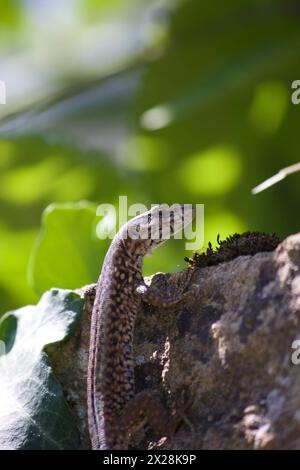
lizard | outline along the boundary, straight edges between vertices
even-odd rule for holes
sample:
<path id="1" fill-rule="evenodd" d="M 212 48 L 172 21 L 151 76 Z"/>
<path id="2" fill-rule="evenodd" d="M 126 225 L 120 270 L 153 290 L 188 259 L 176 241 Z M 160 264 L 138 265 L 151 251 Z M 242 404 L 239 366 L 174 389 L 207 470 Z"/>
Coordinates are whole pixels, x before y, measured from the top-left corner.
<path id="1" fill-rule="evenodd" d="M 170 237 L 190 223 L 195 215 L 195 208 L 192 204 L 178 205 L 168 206 L 161 204 L 135 217 L 123 225 L 112 241 L 104 260 L 101 273 L 94 292 L 95 297 L 92 311 L 87 379 L 88 425 L 93 450 L 123 450 L 128 449 L 129 436 L 147 423 L 165 436 L 167 431 L 168 421 L 166 413 L 156 395 L 146 389 L 135 396 L 134 384 L 133 338 L 135 319 L 142 301 L 165 308 L 175 305 L 191 295 L 188 289 L 178 298 L 164 298 L 164 294 L 146 286 L 142 273 L 143 259 Z"/>

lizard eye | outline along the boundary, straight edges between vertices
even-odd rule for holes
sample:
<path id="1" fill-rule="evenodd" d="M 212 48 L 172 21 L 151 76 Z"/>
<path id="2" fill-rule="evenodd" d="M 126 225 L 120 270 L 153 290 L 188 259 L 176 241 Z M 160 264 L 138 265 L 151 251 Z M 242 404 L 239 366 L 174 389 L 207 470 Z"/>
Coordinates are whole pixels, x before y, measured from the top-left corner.
<path id="1" fill-rule="evenodd" d="M 150 224 L 152 219 L 152 218 L 151 214 L 148 214 L 148 224 Z"/>

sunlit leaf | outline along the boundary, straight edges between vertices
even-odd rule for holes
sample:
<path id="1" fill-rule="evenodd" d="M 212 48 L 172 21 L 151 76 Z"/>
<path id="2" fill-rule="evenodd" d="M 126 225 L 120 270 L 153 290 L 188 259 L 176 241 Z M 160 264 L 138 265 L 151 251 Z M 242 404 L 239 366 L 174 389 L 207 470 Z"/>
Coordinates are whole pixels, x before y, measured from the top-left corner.
<path id="1" fill-rule="evenodd" d="M 64 340 L 71 334 L 82 310 L 83 302 L 78 295 L 71 291 L 51 290 L 44 295 L 36 306 L 29 306 L 8 313 L 0 320 L 0 342 L 6 346 L 4 351 L 2 347 L 0 359 L 0 444 L 1 450 L 10 449 L 32 449 L 36 450 L 57 449 L 77 449 L 79 445 L 79 434 L 72 414 L 64 398 L 62 388 L 53 373 L 44 349 L 46 345 Z"/>
<path id="2" fill-rule="evenodd" d="M 286 112 L 289 101 L 288 91 L 285 85 L 279 82 L 264 82 L 259 85 L 255 91 L 254 101 L 250 109 L 249 116 L 251 122 L 259 134 L 271 135 L 276 132 L 283 120 Z"/>
<path id="3" fill-rule="evenodd" d="M 52 287 L 71 288 L 77 288 L 86 284 L 95 282 L 99 274 L 103 257 L 107 246 L 106 242 L 96 238 L 96 224 L 99 219 L 96 215 L 96 205 L 88 202 L 70 204 L 52 204 L 44 211 L 41 230 L 32 255 L 29 272 L 30 281 L 37 292 L 41 293 Z"/>
<path id="4" fill-rule="evenodd" d="M 189 157 L 185 160 L 177 171 L 177 178 L 180 183 L 188 193 L 192 193 L 206 195 L 215 195 L 219 196 L 228 192 L 236 185 L 240 177 L 241 170 L 240 167 L 240 156 L 236 150 L 224 146 L 211 148 L 201 153 Z"/>

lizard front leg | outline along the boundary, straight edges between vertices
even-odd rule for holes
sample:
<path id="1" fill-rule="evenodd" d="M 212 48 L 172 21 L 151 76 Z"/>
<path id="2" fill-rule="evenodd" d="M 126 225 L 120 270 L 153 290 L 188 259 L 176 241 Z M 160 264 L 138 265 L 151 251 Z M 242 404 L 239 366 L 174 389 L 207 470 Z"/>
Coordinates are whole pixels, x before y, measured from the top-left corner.
<path id="1" fill-rule="evenodd" d="M 192 274 L 193 276 L 193 271 L 190 271 L 184 286 L 178 290 L 170 296 L 166 296 L 162 289 L 152 284 L 148 287 L 143 281 L 138 285 L 135 292 L 141 300 L 147 303 L 156 307 L 165 308 L 171 308 L 176 305 L 180 303 L 184 302 L 194 297 L 197 293 L 198 289 L 196 285 L 191 284 Z"/>

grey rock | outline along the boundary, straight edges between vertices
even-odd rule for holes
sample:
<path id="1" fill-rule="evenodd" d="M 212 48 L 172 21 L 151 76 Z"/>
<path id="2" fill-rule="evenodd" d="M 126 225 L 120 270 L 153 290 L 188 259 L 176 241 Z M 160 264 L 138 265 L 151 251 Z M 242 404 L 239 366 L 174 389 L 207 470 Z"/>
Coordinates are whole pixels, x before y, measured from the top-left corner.
<path id="1" fill-rule="evenodd" d="M 192 282 L 195 292 L 191 299 L 172 310 L 164 310 L 143 304 L 135 329 L 136 389 L 154 388 L 160 392 L 162 400 L 172 413 L 173 435 L 171 439 L 159 438 L 146 429 L 131 441 L 134 448 L 177 449 L 300 449 L 300 233 L 285 239 L 274 252 L 238 257 L 232 261 L 208 268 L 194 268 Z M 86 369 L 91 306 L 86 306 L 76 335 L 52 355 L 55 371 L 63 385 L 67 398 L 77 417 L 82 437 L 82 448 L 89 447 L 86 422 Z M 148 282 L 154 283 L 167 292 L 180 292 L 191 267 L 178 273 L 154 275 Z"/>

